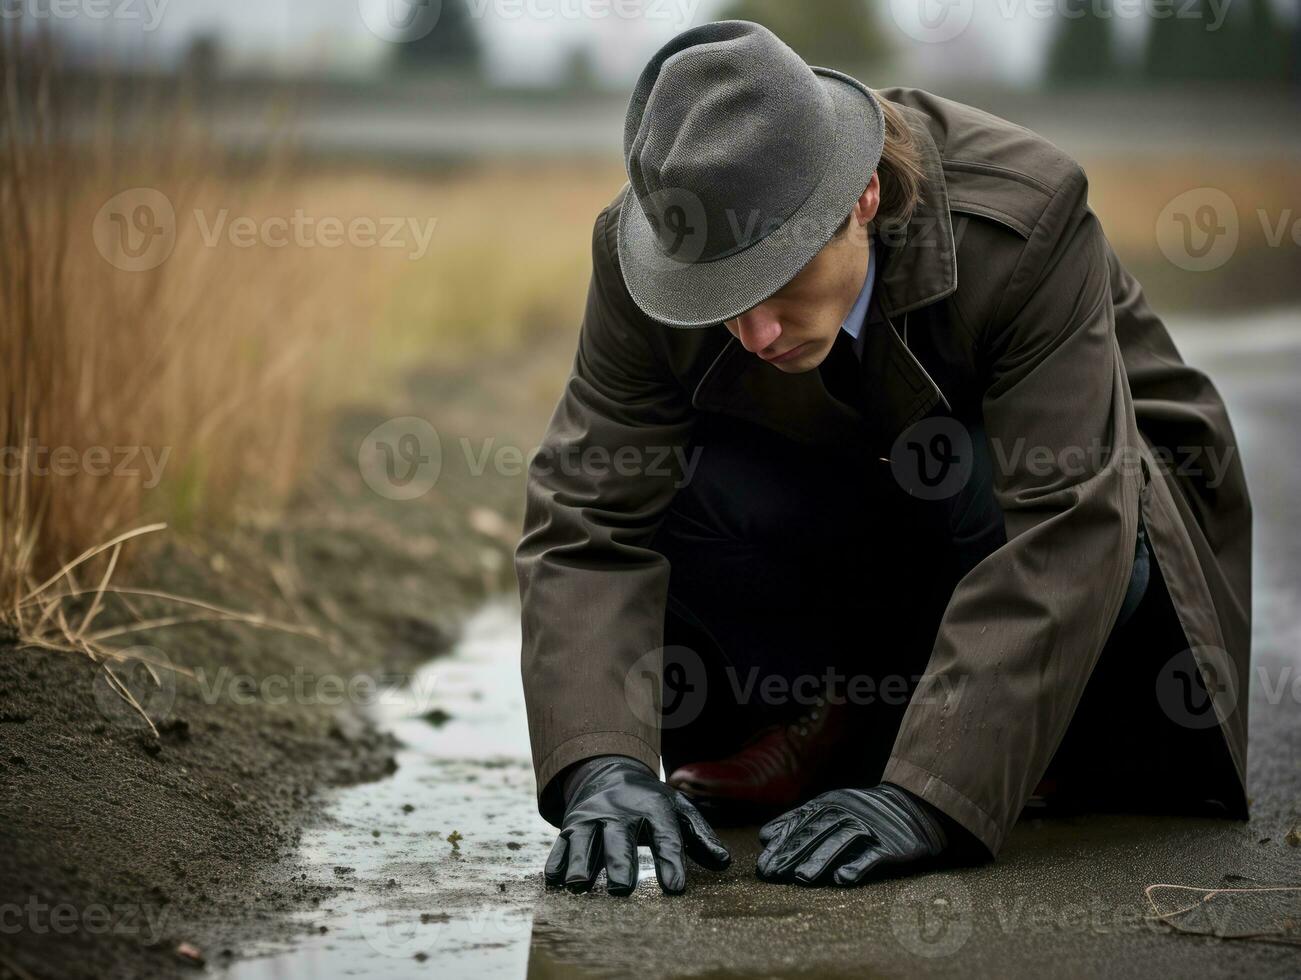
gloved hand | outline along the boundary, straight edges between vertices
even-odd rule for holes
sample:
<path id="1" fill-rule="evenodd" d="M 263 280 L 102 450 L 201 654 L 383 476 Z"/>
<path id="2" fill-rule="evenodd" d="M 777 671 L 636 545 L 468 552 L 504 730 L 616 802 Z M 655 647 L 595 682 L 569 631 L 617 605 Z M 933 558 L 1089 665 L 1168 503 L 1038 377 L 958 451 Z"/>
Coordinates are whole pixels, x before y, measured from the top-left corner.
<path id="1" fill-rule="evenodd" d="M 652 850 L 659 882 L 665 894 L 683 893 L 687 882 L 683 851 L 697 863 L 711 870 L 724 870 L 730 863 L 730 854 L 695 807 L 683 795 L 658 779 L 657 775 L 637 760 L 621 756 L 601 756 L 582 763 L 565 779 L 566 806 L 561 831 L 545 866 L 546 885 L 582 892 L 590 890 L 602 866 L 607 872 L 609 893 L 624 896 L 636 889 L 638 870 L 637 845 L 648 844 Z"/>
<path id="2" fill-rule="evenodd" d="M 829 876 L 836 885 L 849 886 L 863 882 L 874 871 L 908 864 L 938 856 L 949 843 L 937 811 L 905 790 L 885 782 L 869 790 L 846 789 L 827 792 L 771 821 L 760 829 L 760 841 L 764 848 L 757 860 L 758 876 L 771 881 L 790 881 L 802 885 L 823 884 Z"/>

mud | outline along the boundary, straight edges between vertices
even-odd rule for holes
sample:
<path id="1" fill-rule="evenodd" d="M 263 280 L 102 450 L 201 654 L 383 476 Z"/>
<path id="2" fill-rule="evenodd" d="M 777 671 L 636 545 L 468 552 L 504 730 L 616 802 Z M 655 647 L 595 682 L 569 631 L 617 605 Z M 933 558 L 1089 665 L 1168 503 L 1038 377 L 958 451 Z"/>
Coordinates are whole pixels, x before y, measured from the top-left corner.
<path id="1" fill-rule="evenodd" d="M 426 373 L 384 403 L 341 414 L 315 471 L 282 520 L 250 514 L 232 534 L 178 537 L 129 574 L 131 584 L 204 599 L 320 630 L 329 642 L 231 623 L 188 626 L 133 636 L 147 655 L 199 673 L 198 681 L 160 670 L 161 689 L 131 671 L 159 737 L 107 689 L 101 670 L 83 657 L 18 649 L 0 640 L 0 977 L 170 977 L 235 961 L 260 943 L 302 936 L 306 927 L 294 916 L 353 886 L 343 879 L 304 880 L 300 854 L 304 826 L 320 819 L 322 795 L 331 787 L 377 780 L 395 772 L 398 742 L 366 720 L 370 706 L 410 679 L 415 668 L 448 649 L 468 611 L 513 584 L 509 556 L 523 504 L 519 478 L 501 467 L 477 468 L 458 451 L 447 452 L 430 492 L 409 501 L 371 487 L 357 461 L 365 436 L 387 420 L 410 415 L 428 419 L 451 451 L 461 436 L 526 447 L 536 441 L 546 416 L 536 411 L 534 371 L 555 377 L 564 361 L 531 353 L 485 363 L 482 375 Z M 136 612 L 149 617 L 176 609 L 139 599 Z"/>

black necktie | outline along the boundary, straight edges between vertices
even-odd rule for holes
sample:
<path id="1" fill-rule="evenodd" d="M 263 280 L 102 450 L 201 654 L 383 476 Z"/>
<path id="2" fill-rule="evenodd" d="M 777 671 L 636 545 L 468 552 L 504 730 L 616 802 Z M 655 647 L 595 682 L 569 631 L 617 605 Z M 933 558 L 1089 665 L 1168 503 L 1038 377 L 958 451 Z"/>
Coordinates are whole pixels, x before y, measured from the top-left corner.
<path id="1" fill-rule="evenodd" d="M 857 408 L 862 408 L 862 383 L 861 364 L 853 348 L 854 341 L 847 331 L 840 329 L 830 352 L 819 368 L 824 384 L 833 397 Z"/>

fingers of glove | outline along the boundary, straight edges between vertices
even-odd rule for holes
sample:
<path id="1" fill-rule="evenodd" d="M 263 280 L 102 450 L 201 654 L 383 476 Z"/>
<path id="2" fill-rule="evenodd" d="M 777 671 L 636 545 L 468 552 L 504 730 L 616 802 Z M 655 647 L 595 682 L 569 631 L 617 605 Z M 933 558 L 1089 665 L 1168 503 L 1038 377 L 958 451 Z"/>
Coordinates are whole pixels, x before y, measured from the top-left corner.
<path id="1" fill-rule="evenodd" d="M 757 864 L 757 870 L 761 876 L 771 878 L 783 878 L 806 858 L 831 834 L 840 828 L 846 818 L 842 811 L 818 810 L 793 826 L 779 839 L 770 844 L 760 855 Z"/>
<path id="2" fill-rule="evenodd" d="M 789 811 L 771 820 L 759 829 L 759 842 L 766 847 L 776 838 L 780 836 L 795 820 L 804 814 L 803 808 Z"/>
<path id="3" fill-rule="evenodd" d="M 876 846 L 869 846 L 867 850 L 852 861 L 843 865 L 834 872 L 833 880 L 837 885 L 848 886 L 857 885 L 869 880 L 875 873 L 892 864 L 898 863 L 890 853 Z"/>
<path id="4" fill-rule="evenodd" d="M 780 816 L 776 816 L 758 829 L 758 842 L 766 847 L 775 839 L 779 839 L 797 823 L 818 809 L 811 802 L 787 811 Z"/>
<path id="5" fill-rule="evenodd" d="M 602 829 L 600 824 L 592 823 L 583 823 L 572 829 L 570 833 L 567 871 L 564 876 L 564 884 L 567 889 L 577 892 L 585 892 L 590 890 L 602 866 Z"/>
<path id="6" fill-rule="evenodd" d="M 546 884 L 551 887 L 559 887 L 563 885 L 566 871 L 569 846 L 568 832 L 562 832 L 557 836 L 549 855 L 545 867 L 544 875 Z"/>
<path id="7" fill-rule="evenodd" d="M 708 869 L 720 871 L 726 869 L 731 863 L 730 853 L 701 814 L 685 797 L 680 794 L 676 806 L 679 824 L 687 855 L 695 862 Z"/>
<path id="8" fill-rule="evenodd" d="M 650 844 L 656 867 L 656 872 L 661 887 L 666 894 L 679 894 L 685 890 L 686 882 L 686 875 L 681 834 L 676 821 L 671 823 L 657 816 L 652 820 L 650 830 Z"/>
<path id="9" fill-rule="evenodd" d="M 830 874 L 846 863 L 854 861 L 870 843 L 870 838 L 861 825 L 855 823 L 840 827 L 828 836 L 801 862 L 794 869 L 793 876 L 796 883 L 803 885 L 815 885 L 824 882 Z"/>
<path id="10" fill-rule="evenodd" d="M 635 890 L 638 878 L 637 836 L 633 827 L 625 823 L 609 822 L 603 826 L 603 847 L 609 894 L 615 895 L 627 895 Z"/>

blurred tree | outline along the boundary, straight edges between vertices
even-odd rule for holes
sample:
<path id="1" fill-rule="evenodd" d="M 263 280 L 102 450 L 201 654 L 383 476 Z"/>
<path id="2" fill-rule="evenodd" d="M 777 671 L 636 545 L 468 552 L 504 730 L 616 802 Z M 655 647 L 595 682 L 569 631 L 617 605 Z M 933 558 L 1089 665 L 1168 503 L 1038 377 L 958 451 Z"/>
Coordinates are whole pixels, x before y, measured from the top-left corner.
<path id="1" fill-rule="evenodd" d="M 567 87 L 577 90 L 590 90 L 598 85 L 598 75 L 591 50 L 583 44 L 572 46 L 566 55 L 563 81 Z"/>
<path id="2" fill-rule="evenodd" d="M 221 68 L 223 57 L 222 45 L 218 36 L 214 33 L 202 33 L 193 37 L 186 48 L 181 69 L 182 74 L 199 85 L 206 85 L 216 78 Z"/>
<path id="3" fill-rule="evenodd" d="M 423 37 L 396 45 L 396 62 L 399 67 L 420 70 L 456 69 L 464 71 L 477 70 L 480 64 L 481 46 L 470 15 L 466 0 L 441 0 L 441 10 L 435 28 Z"/>
<path id="4" fill-rule="evenodd" d="M 1289 31 L 1274 12 L 1269 0 L 1246 0 L 1242 3 L 1211 3 L 1207 0 L 1191 0 L 1189 4 L 1176 7 L 1174 15 L 1153 21 L 1148 37 L 1144 72 L 1149 78 L 1164 80 L 1285 80 L 1289 71 Z"/>
<path id="5" fill-rule="evenodd" d="M 1058 16 L 1058 25 L 1050 46 L 1047 73 L 1051 81 L 1064 83 L 1089 82 L 1115 78 L 1119 73 L 1112 24 L 1112 10 L 1110 0 L 1064 0 L 1066 10 Z"/>
<path id="6" fill-rule="evenodd" d="M 785 0 L 731 0 L 720 13 L 718 20 L 738 19 L 756 22 L 768 27 L 811 64 L 828 67 L 853 66 L 890 56 L 891 48 L 871 13 L 871 4 L 862 0 L 806 0 L 796 3 Z"/>

